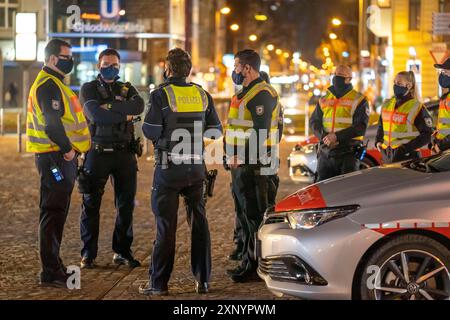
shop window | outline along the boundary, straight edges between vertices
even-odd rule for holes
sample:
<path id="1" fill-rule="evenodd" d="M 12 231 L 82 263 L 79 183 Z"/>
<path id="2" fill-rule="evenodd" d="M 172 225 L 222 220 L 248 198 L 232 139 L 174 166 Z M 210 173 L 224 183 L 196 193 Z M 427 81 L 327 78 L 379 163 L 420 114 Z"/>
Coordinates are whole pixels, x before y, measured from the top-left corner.
<path id="1" fill-rule="evenodd" d="M 421 18 L 421 0 L 409 0 L 409 30 L 413 31 L 416 30 L 420 30 Z"/>
<path id="2" fill-rule="evenodd" d="M 13 27 L 14 18 L 15 14 L 18 9 L 18 0 L 0 0 L 0 29 L 8 29 Z"/>

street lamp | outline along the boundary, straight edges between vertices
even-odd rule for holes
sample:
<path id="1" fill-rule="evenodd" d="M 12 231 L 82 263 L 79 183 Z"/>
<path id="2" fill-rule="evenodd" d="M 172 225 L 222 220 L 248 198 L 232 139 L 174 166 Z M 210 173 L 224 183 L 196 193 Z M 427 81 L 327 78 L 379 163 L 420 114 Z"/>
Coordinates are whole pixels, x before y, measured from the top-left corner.
<path id="1" fill-rule="evenodd" d="M 276 49 L 275 53 L 278 55 L 280 55 L 284 52 L 280 49 Z"/>
<path id="2" fill-rule="evenodd" d="M 334 33 L 330 33 L 329 37 L 331 40 L 335 40 L 339 37 Z"/>
<path id="3" fill-rule="evenodd" d="M 37 13 L 31 13 L 17 12 L 15 18 L 15 60 L 22 66 L 23 72 L 23 94 L 22 98 L 23 102 L 23 110 L 26 114 L 28 99 L 28 94 L 30 83 L 29 68 L 37 60 Z"/>
<path id="4" fill-rule="evenodd" d="M 266 15 L 262 14 L 257 14 L 254 16 L 255 20 L 260 21 L 267 21 L 268 19 L 268 17 Z"/>
<path id="5" fill-rule="evenodd" d="M 15 40 L 15 55 L 16 61 L 21 61 L 34 62 L 37 57 L 37 17 L 36 13 L 16 13 Z"/>
<path id="6" fill-rule="evenodd" d="M 258 39 L 258 37 L 254 34 L 253 34 L 249 36 L 249 40 L 253 42 L 257 41 Z"/>
<path id="7" fill-rule="evenodd" d="M 234 31 L 238 31 L 240 27 L 238 24 L 232 24 L 230 27 L 231 30 Z"/>
<path id="8" fill-rule="evenodd" d="M 273 44 L 268 44 L 270 45 L 266 45 L 268 46 L 266 47 L 268 51 L 273 51 L 275 48 Z"/>
<path id="9" fill-rule="evenodd" d="M 342 21 L 338 18 L 333 18 L 332 20 L 332 24 L 337 27 L 337 26 L 341 26 L 342 25 Z"/>
<path id="10" fill-rule="evenodd" d="M 224 7 L 220 9 L 220 13 L 224 15 L 228 15 L 231 11 L 231 8 L 227 7 Z"/>

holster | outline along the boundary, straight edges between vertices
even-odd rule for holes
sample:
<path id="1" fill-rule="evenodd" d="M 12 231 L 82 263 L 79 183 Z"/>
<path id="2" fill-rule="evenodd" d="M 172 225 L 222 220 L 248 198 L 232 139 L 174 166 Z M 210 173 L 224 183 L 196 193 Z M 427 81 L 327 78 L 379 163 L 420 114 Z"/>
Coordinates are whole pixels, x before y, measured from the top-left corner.
<path id="1" fill-rule="evenodd" d="M 166 150 L 159 149 L 155 149 L 155 165 L 160 165 L 162 170 L 166 170 L 169 169 L 169 162 L 168 151 Z"/>
<path id="2" fill-rule="evenodd" d="M 206 177 L 204 183 L 205 183 L 204 196 L 205 201 L 206 201 L 208 197 L 213 197 L 214 193 L 215 182 L 217 177 L 218 171 L 216 170 L 211 170 L 206 172 Z"/>
<path id="3" fill-rule="evenodd" d="M 87 169 L 82 166 L 79 168 L 77 180 L 78 184 L 78 192 L 81 194 L 93 194 L 104 195 L 104 187 L 108 178 L 109 177 L 103 178 L 97 178 L 93 177 Z"/>
<path id="4" fill-rule="evenodd" d="M 137 155 L 137 157 L 141 157 L 143 154 L 143 145 L 141 142 L 139 136 L 138 138 L 134 138 L 134 136 L 130 143 L 129 148 L 130 148 L 130 152 Z"/>
<path id="5" fill-rule="evenodd" d="M 85 169 L 82 165 L 78 170 L 77 180 L 78 192 L 81 194 L 88 194 L 92 193 L 91 188 L 91 184 L 89 180 L 89 178 L 85 171 Z"/>

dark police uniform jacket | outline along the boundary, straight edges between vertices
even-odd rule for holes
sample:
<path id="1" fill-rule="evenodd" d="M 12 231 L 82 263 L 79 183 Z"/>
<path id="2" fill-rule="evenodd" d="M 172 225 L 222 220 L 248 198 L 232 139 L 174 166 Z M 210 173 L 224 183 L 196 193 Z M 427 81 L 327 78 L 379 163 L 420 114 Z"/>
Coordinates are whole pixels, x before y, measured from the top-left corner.
<path id="1" fill-rule="evenodd" d="M 186 82 L 185 78 L 175 78 L 170 78 L 150 95 L 150 106 L 143 125 L 143 132 L 146 138 L 153 142 L 155 149 L 165 148 L 164 144 L 166 143 L 165 138 L 169 129 L 169 115 L 173 112 L 169 106 L 169 102 L 166 94 L 164 91 L 164 86 L 173 85 L 182 87 L 189 86 L 195 86 L 196 84 Z M 154 183 L 171 186 L 193 185 L 205 179 L 205 166 L 198 164 L 180 164 L 176 165 L 169 165 L 169 169 L 163 170 L 160 165 L 157 165 L 155 173 L 155 179 Z M 215 109 L 212 97 L 206 91 L 208 107 L 205 108 L 203 129 L 215 129 L 216 136 L 211 136 L 205 135 L 206 137 L 216 139 L 220 137 L 223 130 L 222 126 Z M 220 133 L 219 137 L 216 133 Z"/>

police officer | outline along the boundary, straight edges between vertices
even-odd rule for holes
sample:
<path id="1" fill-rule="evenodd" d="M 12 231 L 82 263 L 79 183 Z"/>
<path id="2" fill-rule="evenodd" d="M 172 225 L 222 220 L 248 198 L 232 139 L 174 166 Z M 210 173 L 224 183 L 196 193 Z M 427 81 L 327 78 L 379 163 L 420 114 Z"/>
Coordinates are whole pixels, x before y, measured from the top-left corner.
<path id="1" fill-rule="evenodd" d="M 81 268 L 94 268 L 98 250 L 99 224 L 100 217 L 99 213 L 105 186 L 109 177 L 112 176 L 117 214 L 112 244 L 114 254 L 113 263 L 120 265 L 126 264 L 133 268 L 141 265 L 132 255 L 131 247 L 133 240 L 133 230 L 132 226 L 134 205 L 137 183 L 137 163 L 136 156 L 139 152 L 139 147 L 134 135 L 133 117 L 141 114 L 144 109 L 144 102 L 137 91 L 131 84 L 118 81 L 120 65 L 120 54 L 114 49 L 107 49 L 99 54 L 98 68 L 100 72 L 96 79 L 83 85 L 81 89 L 80 96 L 89 125 L 93 140 L 92 147 L 87 154 L 78 181 L 83 198 L 80 225 L 81 238 L 83 243 L 81 253 Z"/>
<path id="2" fill-rule="evenodd" d="M 238 199 L 231 185 L 231 189 L 232 195 L 234 201 L 236 214 L 235 223 L 235 227 L 233 236 L 233 240 L 235 245 L 233 252 L 229 256 L 229 260 L 234 261 L 239 261 L 243 259 L 244 253 L 243 251 L 244 245 L 243 229 L 241 225 L 239 217 L 242 216 L 242 210 L 239 204 Z M 274 174 L 269 176 L 269 185 L 270 185 L 268 197 L 269 206 L 274 206 L 276 201 L 276 197 L 279 185 L 279 179 L 278 174 Z M 284 121 L 283 108 L 279 108 L 280 114 L 279 113 L 278 133 L 280 141 L 282 137 L 284 128 Z M 260 78 L 268 84 L 270 84 L 270 78 L 269 74 L 264 71 L 260 71 Z M 230 170 L 229 166 L 225 162 L 225 168 L 228 172 Z"/>
<path id="3" fill-rule="evenodd" d="M 261 59 L 254 50 L 242 50 L 235 55 L 235 69 L 233 73 L 233 80 L 236 85 L 243 85 L 242 89 L 232 98 L 225 135 L 225 150 L 227 158 L 227 162 L 231 169 L 232 181 L 232 187 L 238 207 L 236 210 L 242 229 L 244 255 L 240 264 L 236 269 L 226 271 L 234 282 L 244 282 L 259 279 L 256 273 L 257 265 L 257 258 L 255 254 L 255 235 L 269 205 L 269 195 L 274 193 L 271 176 L 275 175 L 279 166 L 278 153 L 279 136 L 278 131 L 280 109 L 279 98 L 274 88 L 260 78 L 260 71 Z"/>
<path id="4" fill-rule="evenodd" d="M 435 67 L 440 70 L 439 83 L 441 87 L 445 92 L 442 96 L 440 100 L 439 115 L 438 114 L 437 129 L 433 136 L 433 143 L 432 148 L 433 152 L 438 153 L 445 151 L 450 149 L 450 82 L 450 57 L 442 64 L 436 64 Z"/>
<path id="5" fill-rule="evenodd" d="M 322 181 L 337 176 L 358 170 L 359 162 L 353 151 L 355 146 L 362 145 L 362 141 L 366 131 L 370 114 L 370 109 L 366 98 L 361 94 L 354 90 L 351 83 L 352 77 L 352 70 L 349 66 L 339 65 L 336 69 L 333 79 L 333 84 L 328 90 L 325 96 L 320 99 L 310 119 L 310 124 L 315 136 L 321 140 L 320 144 L 318 158 L 318 172 L 317 181 Z"/>
<path id="6" fill-rule="evenodd" d="M 187 206 L 188 218 L 191 228 L 191 265 L 195 280 L 196 293 L 207 293 L 211 270 L 211 259 L 210 236 L 203 195 L 203 182 L 206 177 L 206 169 L 203 159 L 203 137 L 219 138 L 222 134 L 222 127 L 215 110 L 212 97 L 198 85 L 185 81 L 192 69 L 191 56 L 182 49 L 176 48 L 169 51 L 166 60 L 165 83 L 152 93 L 150 99 L 150 108 L 143 125 L 144 135 L 153 142 L 155 150 L 155 167 L 151 199 L 152 209 L 156 219 L 157 232 L 149 272 L 150 279 L 148 287 L 140 287 L 139 292 L 146 295 L 168 295 L 168 285 L 174 262 L 179 197 L 183 196 Z"/>
<path id="7" fill-rule="evenodd" d="M 90 148 L 90 136 L 88 126 L 78 99 L 72 90 L 63 83 L 65 76 L 70 73 L 73 67 L 73 61 L 70 43 L 57 39 L 52 39 L 45 48 L 45 66 L 39 73 L 31 88 L 28 102 L 27 123 L 27 141 L 26 146 L 27 152 L 35 153 L 35 163 L 40 176 L 40 206 L 39 241 L 40 255 L 42 266 L 40 277 L 40 284 L 66 288 L 68 276 L 59 254 L 64 227 L 70 204 L 71 197 L 77 173 L 77 154 L 85 152 Z"/>
<path id="8" fill-rule="evenodd" d="M 408 72 L 404 71 L 399 73 L 394 80 L 394 92 L 395 96 L 384 103 L 382 107 L 382 113 L 380 117 L 379 126 L 377 135 L 376 146 L 382 154 L 383 162 L 387 164 L 412 159 L 416 159 L 420 157 L 418 149 L 430 143 L 432 132 L 432 119 L 425 107 L 416 97 L 416 84 L 414 72 L 410 71 Z"/>

